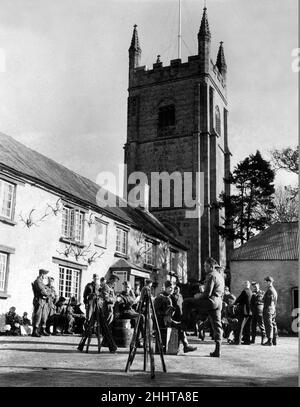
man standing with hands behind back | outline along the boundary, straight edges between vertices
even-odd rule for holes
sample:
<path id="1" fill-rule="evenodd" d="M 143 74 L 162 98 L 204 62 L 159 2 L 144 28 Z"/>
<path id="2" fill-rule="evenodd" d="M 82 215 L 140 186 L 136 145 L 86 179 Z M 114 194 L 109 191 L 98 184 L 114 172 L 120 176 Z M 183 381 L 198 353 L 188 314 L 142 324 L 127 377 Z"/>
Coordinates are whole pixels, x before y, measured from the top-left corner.
<path id="1" fill-rule="evenodd" d="M 278 332 L 277 334 L 276 313 L 276 308 L 278 295 L 273 285 L 274 280 L 271 276 L 267 276 L 265 280 L 267 287 L 266 291 L 263 298 L 264 305 L 263 310 L 263 314 L 266 331 L 267 338 L 267 342 L 263 343 L 263 346 L 268 346 L 277 345 L 277 338 Z"/>
<path id="2" fill-rule="evenodd" d="M 207 315 L 210 317 L 213 327 L 214 332 L 215 348 L 214 352 L 209 353 L 211 357 L 220 357 L 221 351 L 221 345 L 223 332 L 221 319 L 222 303 L 224 292 L 225 282 L 224 284 L 224 279 L 216 268 L 219 266 L 215 259 L 211 258 L 207 258 L 204 264 L 206 275 L 205 286 L 204 291 L 199 298 L 188 298 L 183 301 L 183 321 L 186 322 L 191 309 L 196 308 L 199 313 L 203 315 Z"/>

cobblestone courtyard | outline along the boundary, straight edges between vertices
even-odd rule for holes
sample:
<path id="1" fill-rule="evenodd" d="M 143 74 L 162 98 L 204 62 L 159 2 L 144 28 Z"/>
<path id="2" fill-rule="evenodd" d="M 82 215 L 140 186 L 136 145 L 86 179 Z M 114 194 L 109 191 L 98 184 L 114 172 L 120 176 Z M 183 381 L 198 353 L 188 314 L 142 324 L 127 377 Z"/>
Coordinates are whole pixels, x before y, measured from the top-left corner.
<path id="1" fill-rule="evenodd" d="M 131 371 L 127 374 L 124 371 L 128 355 L 128 349 L 119 349 L 117 354 L 110 354 L 107 348 L 102 349 L 101 354 L 97 353 L 96 340 L 93 339 L 89 354 L 78 352 L 76 348 L 80 338 L 71 336 L 32 338 L 34 337 L 1 337 L 0 338 L 0 386 L 4 387 L 15 386 L 55 386 L 73 386 L 78 387 L 87 386 L 102 387 L 109 386 L 116 387 L 120 386 L 135 387 L 151 386 L 155 387 L 164 386 L 196 387 L 207 386 L 274 386 L 298 386 L 298 337 L 280 337 L 278 347 L 263 347 L 259 344 L 247 346 L 231 346 L 224 342 L 222 359 L 208 357 L 209 352 L 213 350 L 213 343 L 209 341 L 202 342 L 192 337 L 189 341 L 199 347 L 196 352 L 185 354 L 181 351 L 177 356 L 169 355 L 165 356 L 167 373 L 162 372 L 159 355 L 155 355 L 156 377 L 151 381 L 149 373 L 141 371 L 143 358 L 140 349 L 136 355 Z"/>

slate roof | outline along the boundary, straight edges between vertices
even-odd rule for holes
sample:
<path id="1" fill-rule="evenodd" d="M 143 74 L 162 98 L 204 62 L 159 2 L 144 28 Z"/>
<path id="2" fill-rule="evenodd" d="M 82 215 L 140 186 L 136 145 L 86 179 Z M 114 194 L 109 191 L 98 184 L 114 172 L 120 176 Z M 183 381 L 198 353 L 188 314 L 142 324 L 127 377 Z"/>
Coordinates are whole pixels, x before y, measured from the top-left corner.
<path id="1" fill-rule="evenodd" d="M 134 208 L 128 204 L 125 208 L 118 205 L 121 202 L 126 203 L 122 198 L 116 197 L 117 203 L 117 207 L 107 207 L 104 209 L 98 206 L 96 198 L 97 193 L 101 187 L 92 181 L 72 171 L 51 159 L 27 147 L 13 138 L 0 132 L 0 169 L 3 168 L 17 175 L 31 180 L 50 189 L 64 196 L 74 200 L 86 206 L 90 206 L 95 210 L 138 229 L 149 235 L 169 242 L 185 250 L 187 249 L 182 243 L 178 241 L 164 225 L 155 217 L 150 213 L 139 208 Z"/>
<path id="2" fill-rule="evenodd" d="M 231 261 L 258 260 L 298 260 L 299 256 L 299 237 L 298 222 L 292 222 L 290 223 L 276 223 L 252 238 L 246 243 L 240 247 L 235 249 L 231 257 Z"/>

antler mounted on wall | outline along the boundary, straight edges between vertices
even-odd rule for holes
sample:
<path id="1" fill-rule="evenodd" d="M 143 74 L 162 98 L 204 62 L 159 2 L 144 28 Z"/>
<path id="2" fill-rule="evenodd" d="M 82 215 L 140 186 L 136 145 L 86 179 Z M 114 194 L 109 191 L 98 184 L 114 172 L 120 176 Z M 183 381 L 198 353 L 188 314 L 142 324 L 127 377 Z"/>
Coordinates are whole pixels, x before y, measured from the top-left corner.
<path id="1" fill-rule="evenodd" d="M 61 198 L 59 198 L 56 202 L 54 208 L 52 205 L 48 204 L 47 205 L 46 212 L 49 207 L 50 209 L 50 213 L 52 212 L 55 216 L 63 210 L 63 204 Z"/>
<path id="2" fill-rule="evenodd" d="M 76 260 L 77 262 L 80 257 L 82 257 L 84 259 L 85 259 L 85 255 L 87 255 L 90 251 L 91 242 L 87 247 L 83 247 L 83 248 L 76 246 L 73 249 L 73 253 Z"/>
<path id="3" fill-rule="evenodd" d="M 70 242 L 69 245 L 65 244 L 65 250 L 63 252 L 57 251 L 59 250 L 55 250 L 60 254 L 63 255 L 68 258 L 71 253 L 72 255 L 73 250 L 72 245 Z"/>
<path id="4" fill-rule="evenodd" d="M 96 262 L 96 260 L 102 257 L 104 253 L 104 251 L 103 251 L 99 254 L 96 252 L 93 253 L 93 255 L 87 258 L 85 258 L 85 259 L 89 265 L 90 265 L 95 262 Z"/>
<path id="5" fill-rule="evenodd" d="M 26 227 L 29 228 L 33 226 L 40 226 L 37 224 L 41 222 L 49 215 L 45 213 L 42 217 L 36 220 L 33 219 L 32 215 L 35 210 L 34 207 L 30 212 L 26 219 L 23 218 L 22 213 L 22 211 L 19 216 L 19 217 L 22 223 L 23 222 Z"/>
<path id="6" fill-rule="evenodd" d="M 92 213 L 91 212 L 88 219 L 84 219 L 84 222 L 88 224 L 89 228 L 90 227 L 97 222 L 95 220 L 95 215 Z M 102 218 L 102 215 L 101 216 Z"/>

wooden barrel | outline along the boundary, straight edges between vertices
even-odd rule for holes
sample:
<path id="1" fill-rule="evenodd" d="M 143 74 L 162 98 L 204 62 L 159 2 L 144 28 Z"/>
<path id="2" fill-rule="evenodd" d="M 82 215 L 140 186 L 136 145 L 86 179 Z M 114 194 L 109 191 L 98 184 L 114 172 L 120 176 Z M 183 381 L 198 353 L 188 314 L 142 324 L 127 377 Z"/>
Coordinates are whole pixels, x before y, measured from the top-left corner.
<path id="1" fill-rule="evenodd" d="M 129 347 L 133 332 L 133 328 L 131 328 L 131 324 L 130 319 L 119 319 L 114 321 L 112 329 L 112 334 L 117 346 L 120 347 Z"/>

